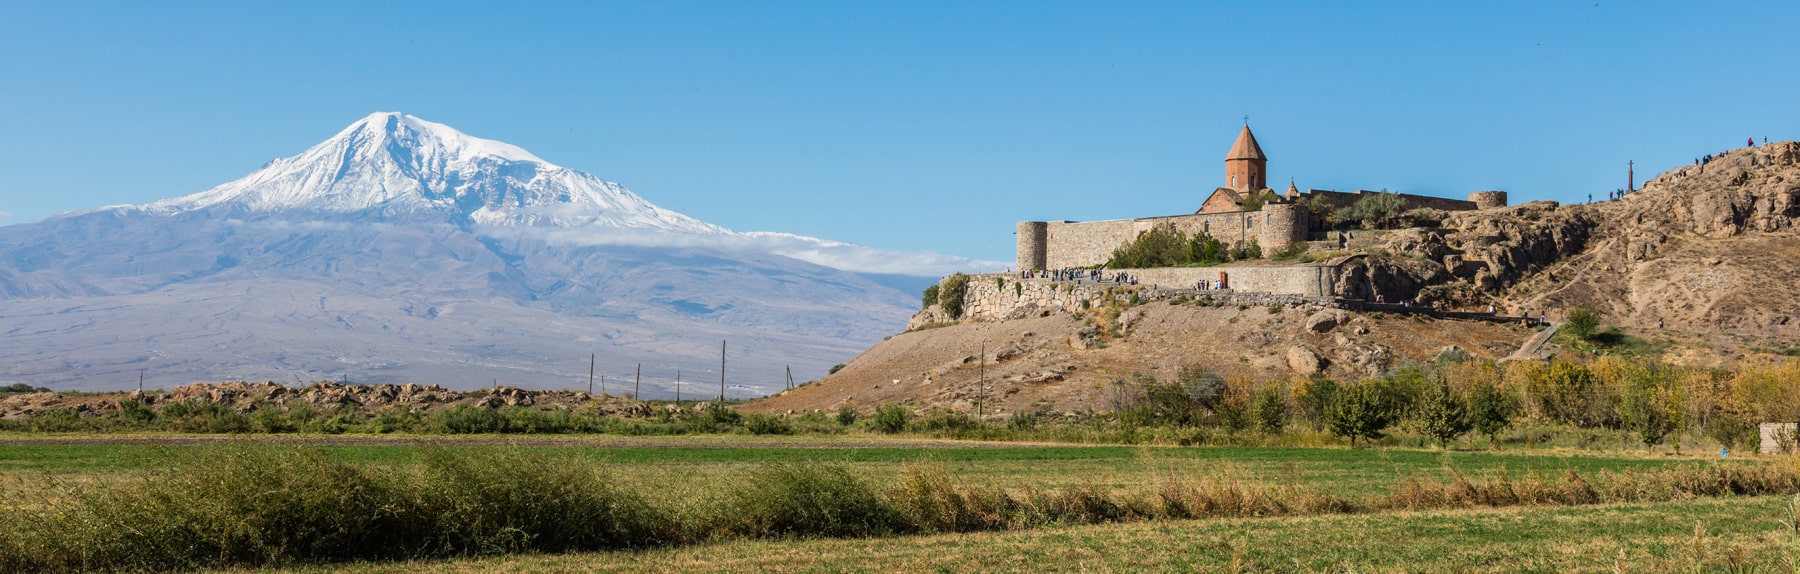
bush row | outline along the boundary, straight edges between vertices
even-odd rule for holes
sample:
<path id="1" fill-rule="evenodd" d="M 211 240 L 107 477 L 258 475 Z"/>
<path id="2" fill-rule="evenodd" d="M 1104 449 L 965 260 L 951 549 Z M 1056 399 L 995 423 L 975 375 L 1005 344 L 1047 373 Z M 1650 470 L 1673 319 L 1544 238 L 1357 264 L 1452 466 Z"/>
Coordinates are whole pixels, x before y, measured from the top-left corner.
<path id="1" fill-rule="evenodd" d="M 717 484 L 696 510 L 651 498 L 609 482 L 602 467 L 496 447 L 426 451 L 415 465 L 383 466 L 348 463 L 311 447 L 286 449 L 221 448 L 177 459 L 144 477 L 120 478 L 64 487 L 50 501 L 0 511 L 0 571 L 164 570 L 430 558 L 511 553 L 642 548 L 744 537 L 851 537 L 1029 528 L 1042 525 L 1239 516 L 1262 516 L 1462 507 L 1660 501 L 1702 496 L 1791 494 L 1800 491 L 1800 473 L 1778 464 L 1696 466 L 1632 472 L 1514 477 L 1501 473 L 1475 481 L 1456 474 L 1444 481 L 1407 480 L 1390 494 L 1359 501 L 1295 483 L 1249 483 L 1226 477 L 1176 478 L 1147 489 L 1119 493 L 1094 487 L 1010 490 L 962 485 L 938 463 L 915 463 L 887 488 L 880 488 L 838 464 L 787 461 L 760 465 L 730 484 Z"/>

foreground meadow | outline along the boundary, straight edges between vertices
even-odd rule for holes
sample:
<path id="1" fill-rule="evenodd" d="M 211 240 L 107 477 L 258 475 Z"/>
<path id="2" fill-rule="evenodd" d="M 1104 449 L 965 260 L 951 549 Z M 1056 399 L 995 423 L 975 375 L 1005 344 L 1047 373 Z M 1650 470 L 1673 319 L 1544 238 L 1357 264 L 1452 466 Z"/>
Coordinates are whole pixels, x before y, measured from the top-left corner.
<path id="1" fill-rule="evenodd" d="M 0 439 L 0 570 L 159 570 L 231 567 L 382 571 L 662 571 L 692 569 L 738 571 L 1173 571 L 1242 568 L 1246 571 L 1442 570 L 1447 571 L 1581 570 L 1619 563 L 1634 571 L 1745 564 L 1786 572 L 1793 545 L 1791 496 L 1800 490 L 1800 472 L 1788 458 L 1732 459 L 1552 450 L 1520 451 L 1241 447 L 1098 446 L 968 442 L 901 437 L 262 437 L 233 439 L 178 436 L 14 436 Z"/>
<path id="2" fill-rule="evenodd" d="M 344 573 L 611 572 L 1282 572 L 1326 573 L 1361 572 L 1556 573 L 1581 572 L 1800 572 L 1800 538 L 1790 526 L 1796 502 L 1790 497 L 1739 498 L 1567 508 L 1483 509 L 1270 518 L 1243 518 L 1050 527 L 1016 531 L 857 539 L 744 540 L 653 551 L 528 555 L 440 561 L 300 567 L 275 571 L 289 574 Z"/>

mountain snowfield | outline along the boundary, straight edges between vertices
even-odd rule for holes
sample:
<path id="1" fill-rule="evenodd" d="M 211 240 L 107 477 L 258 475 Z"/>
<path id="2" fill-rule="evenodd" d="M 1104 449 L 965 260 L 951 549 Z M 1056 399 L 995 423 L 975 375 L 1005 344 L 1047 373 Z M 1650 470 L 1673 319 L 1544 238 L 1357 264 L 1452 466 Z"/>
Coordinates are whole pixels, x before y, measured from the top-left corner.
<path id="1" fill-rule="evenodd" d="M 731 340 L 729 380 L 742 394 L 778 390 L 789 367 L 804 381 L 902 327 L 928 277 L 959 270 L 986 271 L 1002 265 L 928 252 L 892 252 L 786 233 L 740 233 L 655 206 L 622 186 L 544 161 L 523 149 L 403 114 L 372 113 L 299 155 L 275 160 L 245 177 L 192 195 L 133 206 L 111 206 L 0 228 L 0 331 L 9 343 L 0 349 L 0 380 L 69 389 L 107 389 L 134 385 L 140 368 L 154 387 L 204 380 L 349 378 L 354 381 L 434 383 L 466 388 L 496 383 L 542 388 L 585 387 L 589 353 L 599 354 L 602 374 L 615 381 L 641 362 L 646 397 L 670 392 L 674 370 L 716 378 L 719 341 Z"/>

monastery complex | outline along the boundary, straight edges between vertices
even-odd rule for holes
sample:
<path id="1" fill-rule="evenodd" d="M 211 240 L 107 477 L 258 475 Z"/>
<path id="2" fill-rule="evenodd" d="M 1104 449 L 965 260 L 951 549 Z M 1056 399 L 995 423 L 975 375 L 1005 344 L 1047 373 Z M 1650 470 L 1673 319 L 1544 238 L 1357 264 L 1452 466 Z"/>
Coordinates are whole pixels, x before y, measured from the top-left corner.
<path id="1" fill-rule="evenodd" d="M 1255 242 L 1266 253 L 1274 253 L 1306 241 L 1330 239 L 1330 223 L 1315 216 L 1307 207 L 1321 203 L 1342 210 L 1378 192 L 1363 191 L 1347 192 L 1313 189 L 1301 193 L 1291 182 L 1285 194 L 1278 195 L 1268 188 L 1268 159 L 1246 123 L 1225 159 L 1225 186 L 1214 189 L 1193 214 L 1088 222 L 1064 221 L 1030 221 L 1017 223 L 1017 269 L 1034 270 L 1086 267 L 1107 263 L 1115 250 L 1155 226 L 1168 224 L 1189 235 L 1203 233 L 1239 247 Z M 1463 200 L 1397 193 L 1404 201 L 1406 210 L 1426 208 L 1448 211 L 1460 211 L 1505 207 L 1507 199 L 1505 191 L 1476 191 Z"/>

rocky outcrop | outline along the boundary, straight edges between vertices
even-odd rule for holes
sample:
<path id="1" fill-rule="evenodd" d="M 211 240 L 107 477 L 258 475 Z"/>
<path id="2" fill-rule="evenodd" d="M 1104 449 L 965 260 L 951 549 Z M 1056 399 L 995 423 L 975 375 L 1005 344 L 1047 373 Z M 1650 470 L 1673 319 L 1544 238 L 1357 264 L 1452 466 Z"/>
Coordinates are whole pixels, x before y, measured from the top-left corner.
<path id="1" fill-rule="evenodd" d="M 1285 355 L 1286 362 L 1290 369 L 1298 375 L 1304 376 L 1323 371 L 1327 365 L 1326 359 L 1316 351 L 1304 345 L 1296 345 L 1289 348 Z"/>
<path id="2" fill-rule="evenodd" d="M 1574 206 L 1541 200 L 1506 208 L 1450 213 L 1439 228 L 1400 230 L 1386 234 L 1380 250 L 1344 259 L 1335 287 L 1340 297 L 1414 302 L 1441 307 L 1482 308 L 1493 304 L 1503 313 L 1557 316 L 1577 305 L 1599 309 L 1608 323 L 1641 326 L 1669 324 L 1688 330 L 1780 337 L 1800 334 L 1800 224 L 1800 142 L 1783 142 L 1721 153 L 1703 165 L 1688 165 L 1659 175 L 1622 199 Z"/>
<path id="3" fill-rule="evenodd" d="M 548 409 L 586 409 L 594 413 L 630 417 L 648 417 L 655 413 L 644 403 L 606 395 L 593 395 L 582 391 L 542 390 L 501 387 L 464 392 L 449 390 L 437 385 L 400 384 L 367 385 L 320 382 L 296 388 L 269 381 L 256 383 L 234 381 L 217 383 L 197 383 L 178 387 L 168 392 L 137 392 L 109 397 L 39 393 L 12 396 L 0 401 L 0 418 L 26 418 L 57 408 L 69 408 L 86 417 L 119 409 L 118 400 L 138 402 L 156 409 L 174 403 L 201 403 L 227 406 L 236 412 L 245 413 L 267 408 L 285 409 L 303 406 L 321 410 L 349 409 L 370 412 L 393 408 L 424 412 L 461 404 L 492 407 L 528 407 Z"/>
<path id="4" fill-rule="evenodd" d="M 1307 331 L 1318 333 L 1326 333 L 1348 320 L 1348 313 L 1333 309 L 1320 311 L 1308 317 L 1304 326 Z"/>

